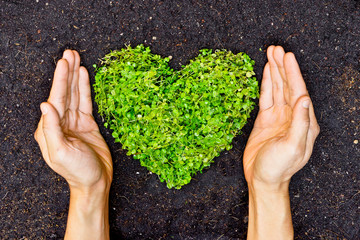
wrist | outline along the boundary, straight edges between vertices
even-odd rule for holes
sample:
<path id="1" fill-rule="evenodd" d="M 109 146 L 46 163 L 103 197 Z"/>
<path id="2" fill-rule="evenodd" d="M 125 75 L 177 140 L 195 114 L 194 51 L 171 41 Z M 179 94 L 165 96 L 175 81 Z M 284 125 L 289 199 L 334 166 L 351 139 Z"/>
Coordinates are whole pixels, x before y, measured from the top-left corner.
<path id="1" fill-rule="evenodd" d="M 288 195 L 289 185 L 290 181 L 279 182 L 275 183 L 266 183 L 261 181 L 253 180 L 248 182 L 249 194 L 255 194 L 257 193 L 268 196 L 275 195 Z"/>
<path id="2" fill-rule="evenodd" d="M 248 184 L 249 190 L 249 216 L 248 239 L 293 239 L 293 231 L 291 215 L 290 203 L 288 186 L 290 185 L 286 182 L 279 184 L 268 184 L 254 181 Z"/>
<path id="3" fill-rule="evenodd" d="M 96 209 L 103 209 L 108 203 L 109 190 L 105 188 L 93 189 L 85 189 L 71 188 L 70 186 L 70 204 L 76 205 L 76 208 L 81 211 L 85 213 L 90 213 L 94 211 Z"/>
<path id="4" fill-rule="evenodd" d="M 65 237 L 65 239 L 109 239 L 109 233 L 108 211 L 109 205 L 109 189 L 102 186 L 101 188 L 78 188 L 70 187 L 70 204 L 69 209 L 68 222 Z"/>
<path id="5" fill-rule="evenodd" d="M 105 177 L 101 177 L 100 179 L 95 182 L 89 183 L 77 183 L 75 184 L 69 181 L 68 182 L 70 190 L 70 193 L 73 193 L 73 195 L 86 197 L 90 197 L 96 195 L 104 195 L 109 194 L 111 184 L 111 180 Z"/>

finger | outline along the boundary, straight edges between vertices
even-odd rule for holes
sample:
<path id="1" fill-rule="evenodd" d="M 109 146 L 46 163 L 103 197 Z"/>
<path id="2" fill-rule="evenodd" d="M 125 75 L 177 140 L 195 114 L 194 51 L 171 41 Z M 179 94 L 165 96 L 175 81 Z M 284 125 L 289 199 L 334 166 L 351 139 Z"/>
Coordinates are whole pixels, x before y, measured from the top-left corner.
<path id="1" fill-rule="evenodd" d="M 79 82 L 80 101 L 79 106 L 79 110 L 84 113 L 88 114 L 92 114 L 92 105 L 91 94 L 89 78 L 88 72 L 84 66 L 80 67 Z"/>
<path id="2" fill-rule="evenodd" d="M 292 108 L 293 108 L 298 100 L 299 97 L 303 96 L 308 94 L 305 83 L 300 70 L 299 66 L 293 53 L 290 52 L 285 54 L 284 60 L 284 64 L 286 76 L 289 88 L 290 101 L 289 103 Z"/>
<path id="3" fill-rule="evenodd" d="M 272 81 L 270 71 L 270 67 L 269 63 L 267 63 L 264 68 L 262 82 L 261 81 L 260 97 L 259 102 L 260 110 L 265 110 L 273 106 L 272 86 Z"/>
<path id="4" fill-rule="evenodd" d="M 73 50 L 72 51 L 74 56 L 74 60 L 73 77 L 71 84 L 71 101 L 69 107 L 72 110 L 77 110 L 79 106 L 79 78 L 80 60 L 80 56 L 77 51 Z"/>
<path id="5" fill-rule="evenodd" d="M 285 101 L 287 103 L 289 103 L 289 92 L 287 80 L 284 67 L 284 60 L 285 52 L 282 46 L 276 46 L 274 50 L 274 57 L 276 64 L 277 64 L 280 75 L 283 80 L 283 89 Z"/>
<path id="6" fill-rule="evenodd" d="M 310 125 L 308 134 L 307 138 L 306 147 L 306 151 L 304 157 L 304 161 L 306 161 L 307 162 L 309 160 L 312 153 L 314 144 L 317 137 L 319 135 L 320 129 L 319 125 L 318 125 L 314 111 L 314 108 L 312 103 L 311 103 L 309 108 L 310 120 Z"/>
<path id="7" fill-rule="evenodd" d="M 65 50 L 63 54 L 63 59 L 65 59 L 68 63 L 69 68 L 68 69 L 67 88 L 67 99 L 65 109 L 66 110 L 68 109 L 72 100 L 71 97 L 72 97 L 71 93 L 72 83 L 74 72 L 75 57 L 72 51 L 73 50 Z"/>
<path id="8" fill-rule="evenodd" d="M 43 115 L 42 116 L 43 120 L 42 129 L 45 139 L 49 155 L 48 160 L 51 161 L 51 153 L 56 153 L 60 148 L 60 147 L 64 142 L 64 135 L 62 131 L 62 129 L 60 125 L 60 119 L 58 114 L 54 107 L 50 104 L 46 102 L 45 102 L 40 105 L 40 107 Z"/>
<path id="9" fill-rule="evenodd" d="M 314 133 L 316 133 L 315 139 L 317 137 L 320 131 L 320 128 L 318 124 L 314 110 L 314 108 L 312 103 L 311 101 L 309 108 L 310 124 L 310 128 L 313 129 Z"/>
<path id="10" fill-rule="evenodd" d="M 273 53 L 274 59 L 278 68 L 278 70 L 282 79 L 286 80 L 286 78 L 284 66 L 284 60 L 285 52 L 282 46 L 276 46 Z"/>
<path id="11" fill-rule="evenodd" d="M 38 143 L 43 157 L 46 162 L 48 162 L 48 151 L 46 143 L 45 137 L 42 130 L 43 122 L 43 118 L 42 116 L 38 124 L 38 127 L 34 135 L 35 139 Z"/>
<path id="12" fill-rule="evenodd" d="M 58 112 L 60 117 L 62 118 L 64 114 L 67 100 L 67 84 L 69 71 L 68 70 L 68 62 L 64 59 L 60 59 L 57 64 L 54 75 L 53 82 L 48 101 L 49 102 L 53 105 Z"/>
<path id="13" fill-rule="evenodd" d="M 275 46 L 270 46 L 267 50 L 267 55 L 270 67 L 271 78 L 272 80 L 273 98 L 274 104 L 278 105 L 282 105 L 286 104 L 284 96 L 284 92 L 283 89 L 284 83 L 282 78 L 277 64 L 275 60 L 274 54 Z"/>
<path id="14" fill-rule="evenodd" d="M 310 123 L 309 109 L 311 101 L 309 97 L 307 96 L 302 96 L 297 102 L 293 109 L 292 118 L 292 120 L 289 131 L 289 139 L 291 143 L 295 146 L 300 147 L 300 151 L 304 153 L 305 155 L 305 151 L 307 139 Z"/>

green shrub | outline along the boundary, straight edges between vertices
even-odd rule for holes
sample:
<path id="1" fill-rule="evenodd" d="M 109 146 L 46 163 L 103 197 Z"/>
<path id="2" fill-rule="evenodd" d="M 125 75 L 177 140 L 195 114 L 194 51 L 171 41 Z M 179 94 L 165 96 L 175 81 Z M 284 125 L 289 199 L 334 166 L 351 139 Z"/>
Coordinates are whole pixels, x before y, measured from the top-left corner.
<path id="1" fill-rule="evenodd" d="M 101 61 L 101 66 L 97 67 L 94 86 L 99 113 L 105 118 L 105 126 L 113 130 L 112 135 L 116 142 L 120 142 L 127 153 L 140 161 L 142 165 L 152 172 L 158 174 L 161 181 L 166 181 L 168 188 L 173 188 L 179 189 L 190 181 L 193 175 L 210 165 L 214 158 L 219 155 L 221 151 L 232 149 L 231 141 L 246 123 L 251 111 L 255 105 L 254 101 L 258 96 L 258 86 L 253 69 L 254 61 L 244 53 L 235 54 L 227 50 L 216 50 L 202 49 L 197 57 L 179 71 L 175 71 L 168 66 L 169 59 L 151 53 L 150 48 L 140 45 L 134 48 L 129 47 L 107 54 Z"/>

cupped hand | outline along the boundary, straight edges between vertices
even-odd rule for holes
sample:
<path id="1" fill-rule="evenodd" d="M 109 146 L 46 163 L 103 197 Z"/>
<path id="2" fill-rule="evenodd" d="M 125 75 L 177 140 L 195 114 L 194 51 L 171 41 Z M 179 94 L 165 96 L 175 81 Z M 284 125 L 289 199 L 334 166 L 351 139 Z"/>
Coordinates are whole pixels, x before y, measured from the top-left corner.
<path id="1" fill-rule="evenodd" d="M 283 48 L 279 46 L 270 46 L 267 50 L 268 62 L 264 69 L 260 95 L 260 108 L 252 131 L 245 149 L 243 162 L 245 175 L 247 182 L 251 184 L 255 182 L 262 183 L 268 185 L 277 185 L 289 182 L 291 177 L 307 163 L 312 152 L 315 140 L 318 135 L 320 130 L 314 113 L 314 109 L 303 79 L 297 62 L 293 53 L 285 53 Z"/>
<path id="2" fill-rule="evenodd" d="M 97 125 L 92 115 L 92 105 L 89 78 L 86 68 L 80 65 L 80 56 L 75 50 L 66 50 L 63 55 L 62 59 L 58 61 L 54 76 L 53 83 L 48 101 L 41 104 L 42 115 L 35 134 L 35 138 L 39 145 L 46 163 L 56 172 L 66 179 L 71 188 L 87 191 L 95 187 L 109 187 L 112 180 L 112 161 L 109 149 L 101 134 Z"/>

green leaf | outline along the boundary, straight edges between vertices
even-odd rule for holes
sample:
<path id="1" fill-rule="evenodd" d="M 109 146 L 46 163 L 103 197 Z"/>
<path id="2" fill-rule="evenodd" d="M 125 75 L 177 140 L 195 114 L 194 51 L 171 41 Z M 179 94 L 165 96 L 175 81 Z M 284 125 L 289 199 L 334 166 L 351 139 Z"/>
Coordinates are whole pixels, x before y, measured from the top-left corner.
<path id="1" fill-rule="evenodd" d="M 179 71 L 175 71 L 168 66 L 169 58 L 164 58 L 151 52 L 149 47 L 139 45 L 134 48 L 129 46 L 120 50 L 112 51 L 100 60 L 100 64 L 94 66 L 96 72 L 94 85 L 95 99 L 100 113 L 105 121 L 104 126 L 112 130 L 112 135 L 116 142 L 120 142 L 125 150 L 150 171 L 158 175 L 161 182 L 166 181 L 168 188 L 180 189 L 184 185 L 189 183 L 194 175 L 210 165 L 214 158 L 224 150 L 230 150 L 232 141 L 246 123 L 255 104 L 253 100 L 259 97 L 259 90 L 253 69 L 254 61 L 245 53 L 234 54 L 227 50 L 220 50 L 202 49 L 197 57 Z"/>

